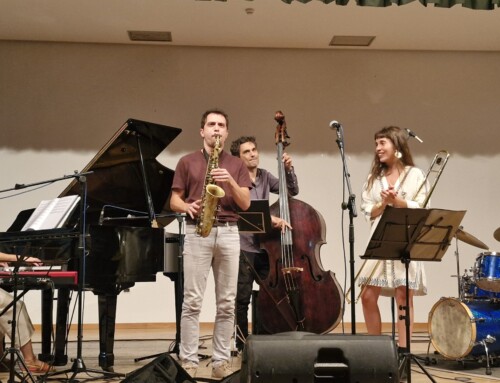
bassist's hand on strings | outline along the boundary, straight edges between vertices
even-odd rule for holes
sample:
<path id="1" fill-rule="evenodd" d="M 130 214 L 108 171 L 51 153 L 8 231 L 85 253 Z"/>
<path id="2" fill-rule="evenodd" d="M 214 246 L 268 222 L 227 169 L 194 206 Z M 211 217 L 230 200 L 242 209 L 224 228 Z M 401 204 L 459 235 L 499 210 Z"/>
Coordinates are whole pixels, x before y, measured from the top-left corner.
<path id="1" fill-rule="evenodd" d="M 284 151 L 282 158 L 283 164 L 284 162 L 285 169 L 287 172 L 291 171 L 292 167 L 292 160 L 290 156 L 285 152 Z"/>
<path id="2" fill-rule="evenodd" d="M 291 230 L 292 230 L 292 226 L 286 221 L 285 220 L 275 216 L 271 216 L 271 219 L 273 227 L 277 229 L 281 229 L 282 232 L 285 232 L 285 229 L 288 228 Z"/>

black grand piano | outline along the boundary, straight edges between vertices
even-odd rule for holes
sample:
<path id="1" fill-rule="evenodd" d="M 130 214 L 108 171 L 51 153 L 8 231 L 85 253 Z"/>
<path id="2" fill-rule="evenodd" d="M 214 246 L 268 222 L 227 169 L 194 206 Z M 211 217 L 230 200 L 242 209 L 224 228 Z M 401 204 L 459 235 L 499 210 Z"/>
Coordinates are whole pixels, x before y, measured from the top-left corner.
<path id="1" fill-rule="evenodd" d="M 172 258 L 178 254 L 169 254 L 169 249 L 174 249 L 175 235 L 165 235 L 163 227 L 175 219 L 173 214 L 161 214 L 170 192 L 173 180 L 174 171 L 160 164 L 155 158 L 181 133 L 180 129 L 139 120 L 129 119 L 102 148 L 84 169 L 86 189 L 82 187 L 82 181 L 75 178 L 58 197 L 78 194 L 85 197 L 85 211 L 78 209 L 66 228 L 50 230 L 23 232 L 18 232 L 29 216 L 29 211 L 22 212 L 8 231 L 0 234 L 0 251 L 19 253 L 20 248 L 25 255 L 32 254 L 44 260 L 61 260 L 67 263 L 67 268 L 77 270 L 79 278 L 84 278 L 84 289 L 91 291 L 98 296 L 100 353 L 99 366 L 109 371 L 115 362 L 113 353 L 117 297 L 120 292 L 133 286 L 136 282 L 155 281 L 157 272 L 169 273 L 170 277 L 177 272 L 172 269 Z M 52 295 L 42 295 L 42 351 L 40 358 L 46 360 L 54 359 L 54 365 L 66 365 L 65 345 L 67 329 L 66 320 L 69 307 L 69 294 L 74 285 L 66 288 L 59 288 L 54 356 L 51 355 Z M 85 231 L 85 244 L 82 246 L 81 235 Z M 85 217 L 85 230 L 81 226 L 82 217 Z M 86 255 L 82 257 L 83 249 Z"/>

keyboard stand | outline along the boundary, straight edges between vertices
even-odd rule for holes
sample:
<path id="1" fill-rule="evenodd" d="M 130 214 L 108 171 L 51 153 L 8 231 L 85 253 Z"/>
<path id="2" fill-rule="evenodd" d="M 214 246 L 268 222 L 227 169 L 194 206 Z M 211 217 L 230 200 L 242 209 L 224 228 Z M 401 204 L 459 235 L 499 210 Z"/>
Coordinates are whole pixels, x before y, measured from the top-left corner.
<path id="1" fill-rule="evenodd" d="M 11 307 L 12 309 L 11 332 L 10 341 L 11 339 L 11 346 L 5 350 L 0 360 L 1 364 L 9 354 L 10 358 L 9 375 L 8 383 L 14 383 L 16 382 L 15 378 L 18 378 L 20 382 L 28 382 L 37 383 L 34 377 L 27 367 L 20 349 L 16 348 L 16 342 L 15 340 L 17 327 L 17 302 L 30 290 L 24 288 L 22 292 L 18 295 L 17 274 L 16 269 L 13 273 L 14 280 L 13 293 L 13 300 L 0 312 L 0 316 L 5 315 Z M 20 363 L 22 370 L 26 371 L 26 376 L 23 375 L 15 370 L 16 363 Z"/>

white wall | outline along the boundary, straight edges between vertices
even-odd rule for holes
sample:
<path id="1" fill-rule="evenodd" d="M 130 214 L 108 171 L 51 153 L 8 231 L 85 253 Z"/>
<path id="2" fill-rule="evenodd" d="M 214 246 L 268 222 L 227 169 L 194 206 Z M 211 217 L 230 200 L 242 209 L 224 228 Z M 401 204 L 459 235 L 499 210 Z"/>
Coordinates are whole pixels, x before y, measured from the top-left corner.
<path id="1" fill-rule="evenodd" d="M 499 225 L 500 208 L 495 198 L 500 185 L 499 172 L 498 130 L 500 82 L 496 76 L 500 53 L 410 52 L 188 48 L 172 47 L 0 42 L 0 135 L 0 191 L 25 183 L 55 178 L 82 169 L 127 118 L 141 119 L 182 128 L 183 132 L 159 158 L 162 163 L 173 169 L 180 155 L 201 147 L 198 132 L 200 115 L 206 109 L 217 105 L 230 114 L 230 139 L 245 134 L 256 134 L 261 150 L 261 165 L 275 172 L 274 133 L 274 112 L 280 108 L 286 115 L 292 144 L 288 150 L 293 157 L 301 188 L 299 198 L 313 206 L 324 216 L 327 227 L 327 244 L 320 249 L 324 268 L 334 270 L 340 285 L 346 284 L 345 271 L 348 267 L 348 215 L 339 208 L 342 201 L 342 167 L 334 133 L 327 125 L 333 118 L 343 123 L 345 131 L 345 149 L 359 213 L 360 191 L 372 160 L 373 133 L 384 125 L 393 124 L 412 129 L 424 140 L 423 145 L 414 140 L 411 145 L 417 164 L 426 170 L 437 151 L 444 148 L 451 152 L 452 156 L 432 198 L 432 208 L 468 210 L 462 223 L 465 229 L 495 250 L 499 246 L 492 235 Z M 159 274 L 157 283 L 140 283 L 119 297 L 118 322 L 175 322 L 173 282 Z M 470 268 L 482 250 L 454 240 L 441 263 L 427 263 L 429 295 L 416 298 L 416 322 L 426 322 L 431 307 L 443 296 L 457 296 L 455 245 L 458 245 L 461 269 Z M 1 200 L 0 231 L 5 231 L 20 210 L 36 206 L 40 200 L 57 196 L 66 185 L 58 183 L 47 188 Z M 359 215 L 355 220 L 355 253 L 358 267 L 368 239 L 368 224 Z M 214 293 L 211 284 L 207 291 L 201 322 L 212 322 L 214 317 Z M 97 323 L 96 297 L 87 292 L 85 304 L 85 323 Z M 38 292 L 31 292 L 26 298 L 34 323 L 40 322 Z M 382 299 L 383 321 L 390 322 L 389 299 Z M 350 323 L 350 308 L 347 304 L 344 319 Z M 362 321 L 361 307 L 357 305 L 357 323 Z"/>

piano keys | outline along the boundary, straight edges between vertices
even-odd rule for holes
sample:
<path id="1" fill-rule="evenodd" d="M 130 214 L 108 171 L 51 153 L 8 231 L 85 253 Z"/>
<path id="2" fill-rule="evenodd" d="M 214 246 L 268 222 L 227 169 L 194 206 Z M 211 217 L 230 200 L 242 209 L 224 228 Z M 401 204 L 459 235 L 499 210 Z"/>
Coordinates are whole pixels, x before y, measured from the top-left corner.
<path id="1" fill-rule="evenodd" d="M 158 272 L 164 272 L 166 263 L 172 263 L 171 258 L 177 258 L 177 253 L 168 251 L 163 229 L 156 227 L 159 223 L 165 226 L 176 218 L 172 215 L 161 215 L 171 190 L 174 171 L 160 164 L 155 158 L 180 134 L 181 129 L 139 120 L 128 119 L 81 172 L 91 172 L 86 178 L 87 193 L 85 214 L 86 230 L 85 246 L 87 253 L 83 259 L 84 270 L 79 270 L 82 250 L 78 221 L 70 220 L 67 236 L 73 239 L 58 245 L 48 244 L 53 254 L 45 254 L 49 251 L 37 243 L 51 236 L 50 230 L 40 233 L 36 231 L 0 233 L 0 251 L 30 254 L 41 259 L 62 258 L 68 261 L 68 270 L 75 270 L 86 277 L 82 281 L 85 290 L 91 291 L 98 296 L 100 337 L 99 365 L 105 370 L 111 369 L 114 363 L 113 351 L 117 298 L 122 290 L 130 288 L 137 282 L 154 282 Z M 63 345 L 65 341 L 67 313 L 69 309 L 69 287 L 63 286 L 58 291 L 58 301 L 55 343 L 55 365 L 64 365 L 67 361 Z M 59 197 L 80 194 L 80 185 L 75 178 Z M 41 360 L 51 359 L 43 350 L 49 350 L 50 346 L 42 344 Z M 12 226 L 10 230 L 21 230 L 24 219 Z M 49 306 L 48 297 L 42 297 L 43 302 Z M 167 253 L 172 257 L 165 262 Z M 45 309 L 41 311 L 52 311 L 51 307 Z M 29 214 L 20 214 L 28 219 Z M 42 342 L 47 338 L 42 333 Z"/>

